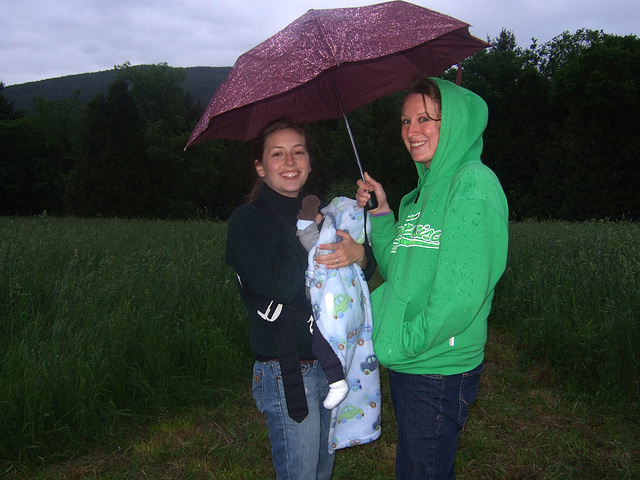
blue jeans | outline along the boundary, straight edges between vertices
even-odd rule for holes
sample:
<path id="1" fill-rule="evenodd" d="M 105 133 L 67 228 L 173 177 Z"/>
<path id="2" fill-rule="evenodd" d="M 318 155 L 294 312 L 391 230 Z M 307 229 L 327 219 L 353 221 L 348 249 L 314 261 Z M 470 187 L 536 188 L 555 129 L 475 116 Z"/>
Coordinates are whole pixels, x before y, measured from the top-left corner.
<path id="1" fill-rule="evenodd" d="M 451 376 L 407 374 L 387 370 L 393 406 L 398 428 L 398 439 L 396 461 L 396 480 L 427 480 L 454 479 L 454 462 L 458 445 L 457 438 L 467 419 L 468 407 L 476 398 L 482 369 L 481 365 L 466 373 Z"/>
<path id="2" fill-rule="evenodd" d="M 303 379 L 306 393 L 309 415 L 299 424 L 289 417 L 286 404 L 279 362 L 275 361 L 260 362 L 256 360 L 253 371 L 254 376 L 252 392 L 257 408 L 266 418 L 272 452 L 272 459 L 278 480 L 329 480 L 333 469 L 334 455 L 328 453 L 328 441 L 331 412 L 321 404 L 328 392 L 328 382 L 324 373 L 317 361 L 310 364 L 301 364 Z"/>

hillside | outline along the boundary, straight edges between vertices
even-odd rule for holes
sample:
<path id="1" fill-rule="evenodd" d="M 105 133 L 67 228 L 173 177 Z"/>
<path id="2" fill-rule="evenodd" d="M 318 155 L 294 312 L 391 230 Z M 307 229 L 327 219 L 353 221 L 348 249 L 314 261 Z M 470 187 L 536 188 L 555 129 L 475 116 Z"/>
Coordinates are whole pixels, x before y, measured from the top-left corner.
<path id="1" fill-rule="evenodd" d="M 105 71 L 72 75 L 4 87 L 3 92 L 6 99 L 14 102 L 14 111 L 31 111 L 33 107 L 32 97 L 40 97 L 50 100 L 70 98 L 77 92 L 82 103 L 87 103 L 97 94 L 106 93 L 118 70 L 113 69 Z M 189 67 L 185 69 L 185 79 L 182 84 L 185 90 L 205 108 L 219 84 L 226 79 L 231 67 Z M 132 68 L 143 68 L 143 66 L 137 66 Z"/>

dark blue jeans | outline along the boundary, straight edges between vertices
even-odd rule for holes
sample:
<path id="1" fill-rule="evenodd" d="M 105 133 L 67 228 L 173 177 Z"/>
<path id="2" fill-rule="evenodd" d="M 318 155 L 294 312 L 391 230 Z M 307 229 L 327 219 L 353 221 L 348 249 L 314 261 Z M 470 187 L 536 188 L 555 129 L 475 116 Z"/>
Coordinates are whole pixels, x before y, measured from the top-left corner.
<path id="1" fill-rule="evenodd" d="M 458 436 L 464 425 L 468 414 L 468 407 L 476 398 L 482 368 L 482 364 L 468 372 L 451 376 L 404 374 L 387 369 L 394 411 L 398 427 L 398 440 L 396 460 L 396 480 L 446 480 L 454 478 L 454 462 L 458 444 Z"/>
<path id="2" fill-rule="evenodd" d="M 322 404 L 329 390 L 327 379 L 317 360 L 310 364 L 302 364 L 301 368 L 309 411 L 308 415 L 300 424 L 291 419 L 288 415 L 279 361 L 255 362 L 253 370 L 254 378 L 252 392 L 257 408 L 266 418 L 272 452 L 272 459 L 276 473 L 277 480 L 327 480 L 331 477 L 335 455 L 328 452 L 328 442 L 331 417 L 331 410 L 326 409 Z"/>

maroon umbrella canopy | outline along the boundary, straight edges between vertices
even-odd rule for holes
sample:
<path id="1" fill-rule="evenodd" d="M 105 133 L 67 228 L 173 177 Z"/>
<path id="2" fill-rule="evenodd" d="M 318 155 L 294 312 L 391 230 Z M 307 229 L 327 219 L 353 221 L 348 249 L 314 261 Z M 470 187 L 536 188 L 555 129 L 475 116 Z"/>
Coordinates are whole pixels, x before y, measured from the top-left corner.
<path id="1" fill-rule="evenodd" d="M 363 7 L 311 10 L 265 41 L 239 57 L 228 77 L 219 87 L 194 130 L 186 146 L 215 138 L 247 141 L 256 137 L 261 128 L 271 120 L 285 116 L 302 123 L 343 117 L 343 111 L 348 112 L 386 95 L 406 89 L 417 73 L 437 76 L 466 57 L 490 45 L 468 34 L 468 24 L 446 15 L 403 1 L 392 1 Z"/>

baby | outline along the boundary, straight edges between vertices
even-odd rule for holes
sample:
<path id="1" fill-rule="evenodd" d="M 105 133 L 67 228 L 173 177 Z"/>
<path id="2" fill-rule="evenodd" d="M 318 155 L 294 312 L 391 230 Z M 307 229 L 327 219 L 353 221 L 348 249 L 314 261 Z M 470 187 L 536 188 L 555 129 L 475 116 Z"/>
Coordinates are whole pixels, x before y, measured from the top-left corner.
<path id="1" fill-rule="evenodd" d="M 349 389 L 344 375 L 344 371 L 340 360 L 324 337 L 316 327 L 313 331 L 312 345 L 313 351 L 329 382 L 330 390 L 323 403 L 325 408 L 332 409 L 338 405 L 347 395 Z M 319 226 L 322 222 L 323 218 L 319 211 L 320 201 L 316 195 L 306 195 L 303 200 L 302 207 L 297 217 L 297 235 L 308 253 L 315 245 L 319 237 Z M 310 298 L 310 288 L 306 286 L 307 298 Z"/>

